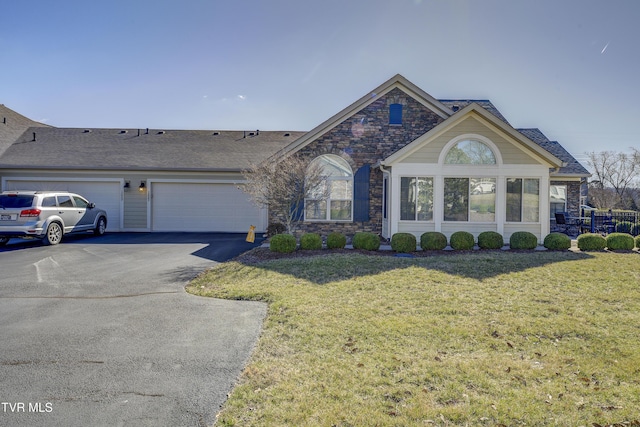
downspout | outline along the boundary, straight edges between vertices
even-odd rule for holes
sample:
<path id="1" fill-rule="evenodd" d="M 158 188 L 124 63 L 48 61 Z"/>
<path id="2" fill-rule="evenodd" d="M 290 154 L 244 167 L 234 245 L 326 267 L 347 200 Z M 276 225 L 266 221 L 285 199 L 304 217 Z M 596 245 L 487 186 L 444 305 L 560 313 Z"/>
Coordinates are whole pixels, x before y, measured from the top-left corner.
<path id="1" fill-rule="evenodd" d="M 391 229 L 391 224 L 392 226 L 391 217 L 392 217 L 391 212 L 392 211 L 391 206 L 389 194 L 390 190 L 392 186 L 392 179 L 391 174 L 389 170 L 385 170 L 381 162 L 379 168 L 383 174 L 383 181 L 385 172 L 388 177 L 388 183 L 386 191 L 383 197 L 387 199 L 386 208 L 387 206 L 387 232 L 392 236 Z M 384 216 L 385 212 L 383 211 L 382 220 L 383 224 L 385 220 Z M 385 204 L 383 199 L 383 206 L 383 210 Z M 382 228 L 382 223 L 381 226 Z"/>

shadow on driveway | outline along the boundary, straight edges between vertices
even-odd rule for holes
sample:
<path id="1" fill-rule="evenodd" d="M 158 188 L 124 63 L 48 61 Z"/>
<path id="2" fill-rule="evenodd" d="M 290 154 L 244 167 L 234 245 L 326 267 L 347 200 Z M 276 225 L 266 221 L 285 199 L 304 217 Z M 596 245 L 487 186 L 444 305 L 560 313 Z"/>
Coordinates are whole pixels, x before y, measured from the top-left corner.
<path id="1" fill-rule="evenodd" d="M 148 245 L 177 244 L 205 244 L 203 248 L 193 252 L 192 255 L 208 260 L 219 262 L 223 262 L 233 258 L 244 252 L 261 245 L 263 238 L 257 236 L 254 243 L 245 242 L 246 233 L 186 233 L 182 232 L 160 233 L 124 233 L 108 233 L 99 237 L 94 236 L 88 233 L 69 234 L 64 236 L 61 245 L 71 245 L 75 244 L 86 245 Z M 0 253 L 45 246 L 40 240 L 29 240 L 13 239 L 5 246 L 0 248 Z"/>

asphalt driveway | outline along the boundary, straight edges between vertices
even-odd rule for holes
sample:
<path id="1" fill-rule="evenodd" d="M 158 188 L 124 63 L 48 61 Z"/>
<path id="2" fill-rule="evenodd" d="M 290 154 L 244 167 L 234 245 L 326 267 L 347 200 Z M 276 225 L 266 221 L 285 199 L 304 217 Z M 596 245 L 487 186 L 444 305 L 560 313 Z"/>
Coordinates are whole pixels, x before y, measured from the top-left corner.
<path id="1" fill-rule="evenodd" d="M 59 246 L 47 247 L 35 241 L 12 241 L 0 251 L 0 426 L 207 426 L 214 423 L 216 413 L 235 383 L 259 335 L 266 308 L 265 304 L 200 298 L 184 293 L 185 283 L 203 270 L 255 246 L 244 241 L 244 235 L 222 234 L 151 233 L 145 234 L 119 233 L 102 236 L 68 236 Z"/>

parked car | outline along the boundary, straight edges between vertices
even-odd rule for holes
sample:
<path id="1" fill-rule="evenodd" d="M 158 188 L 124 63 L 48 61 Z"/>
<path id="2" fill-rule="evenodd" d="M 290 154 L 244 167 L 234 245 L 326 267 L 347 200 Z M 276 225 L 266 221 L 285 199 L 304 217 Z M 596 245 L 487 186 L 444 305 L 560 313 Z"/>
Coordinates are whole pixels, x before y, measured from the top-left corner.
<path id="1" fill-rule="evenodd" d="M 5 245 L 11 238 L 42 239 L 45 244 L 52 245 L 60 243 L 64 234 L 75 232 L 92 231 L 96 235 L 104 235 L 107 224 L 107 215 L 105 211 L 97 207 L 78 194 L 58 191 L 6 191 L 0 194 L 0 246 Z"/>

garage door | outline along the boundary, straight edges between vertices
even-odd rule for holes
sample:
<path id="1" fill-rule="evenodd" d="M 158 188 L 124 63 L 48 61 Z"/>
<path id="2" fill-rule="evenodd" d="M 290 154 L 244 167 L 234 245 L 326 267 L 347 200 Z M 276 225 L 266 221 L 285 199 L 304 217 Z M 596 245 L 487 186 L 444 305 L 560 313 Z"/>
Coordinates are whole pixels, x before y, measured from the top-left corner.
<path id="1" fill-rule="evenodd" d="M 80 194 L 98 207 L 106 211 L 108 220 L 107 231 L 119 231 L 121 220 L 121 192 L 120 183 L 116 181 L 52 181 L 40 180 L 36 181 L 16 179 L 7 179 L 6 186 L 6 190 L 32 190 L 67 191 Z"/>
<path id="2" fill-rule="evenodd" d="M 233 184 L 187 183 L 172 183 L 152 182 L 151 187 L 152 213 L 152 231 L 248 232 L 250 225 L 255 225 L 258 231 L 266 230 L 264 216 L 261 210 L 250 202 L 246 194 L 240 190 Z"/>

